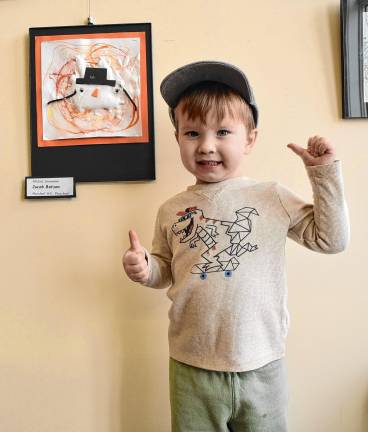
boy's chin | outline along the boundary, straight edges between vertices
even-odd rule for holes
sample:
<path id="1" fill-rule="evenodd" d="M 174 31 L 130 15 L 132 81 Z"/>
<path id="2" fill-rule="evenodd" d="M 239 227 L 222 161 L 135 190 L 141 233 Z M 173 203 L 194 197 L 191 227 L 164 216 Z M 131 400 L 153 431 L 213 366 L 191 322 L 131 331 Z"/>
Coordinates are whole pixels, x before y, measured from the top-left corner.
<path id="1" fill-rule="evenodd" d="M 216 179 L 211 180 L 203 179 L 196 177 L 196 184 L 204 184 L 213 183 L 217 183 L 221 181 L 222 181 L 222 179 L 216 180 L 218 179 L 214 180 Z"/>
<path id="2" fill-rule="evenodd" d="M 203 176 L 196 176 L 196 184 L 203 184 L 214 183 L 218 183 L 228 179 L 229 178 L 231 178 L 231 176 L 227 177 L 223 176 L 219 177 Z"/>

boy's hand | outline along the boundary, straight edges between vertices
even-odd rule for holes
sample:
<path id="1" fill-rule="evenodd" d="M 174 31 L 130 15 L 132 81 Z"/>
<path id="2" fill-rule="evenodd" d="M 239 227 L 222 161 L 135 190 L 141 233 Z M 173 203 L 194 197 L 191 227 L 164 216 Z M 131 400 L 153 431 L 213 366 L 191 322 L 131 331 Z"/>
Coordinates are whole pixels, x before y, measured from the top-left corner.
<path id="1" fill-rule="evenodd" d="M 308 147 L 306 150 L 298 145 L 292 143 L 287 145 L 293 151 L 302 158 L 303 161 L 306 166 L 310 166 L 330 164 L 336 160 L 336 151 L 332 145 L 324 138 L 319 136 L 309 137 L 308 143 Z"/>
<path id="2" fill-rule="evenodd" d="M 123 266 L 128 277 L 132 280 L 136 282 L 144 283 L 148 281 L 149 272 L 148 269 L 148 264 L 145 257 L 145 251 L 141 244 L 137 235 L 134 230 L 130 230 L 129 233 L 130 243 L 130 247 L 125 253 L 123 257 Z"/>

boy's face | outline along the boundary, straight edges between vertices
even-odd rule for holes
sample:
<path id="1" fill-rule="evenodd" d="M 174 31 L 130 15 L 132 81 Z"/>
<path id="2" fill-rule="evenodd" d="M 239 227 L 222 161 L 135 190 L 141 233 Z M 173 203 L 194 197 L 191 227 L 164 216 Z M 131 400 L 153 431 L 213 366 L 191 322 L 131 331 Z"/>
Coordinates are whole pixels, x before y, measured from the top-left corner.
<path id="1" fill-rule="evenodd" d="M 255 143 L 257 133 L 257 129 L 253 129 L 249 134 L 246 128 L 244 122 L 239 119 L 233 118 L 227 113 L 222 121 L 218 122 L 212 110 L 208 113 L 206 120 L 206 126 L 198 117 L 194 120 L 189 120 L 186 114 L 181 113 L 180 102 L 178 106 L 175 110 L 175 117 L 178 122 L 178 129 L 175 133 L 176 138 L 179 145 L 182 162 L 186 169 L 196 177 L 197 183 L 208 183 L 219 182 L 233 177 L 237 177 L 241 175 L 241 163 L 243 155 L 249 154 Z"/>

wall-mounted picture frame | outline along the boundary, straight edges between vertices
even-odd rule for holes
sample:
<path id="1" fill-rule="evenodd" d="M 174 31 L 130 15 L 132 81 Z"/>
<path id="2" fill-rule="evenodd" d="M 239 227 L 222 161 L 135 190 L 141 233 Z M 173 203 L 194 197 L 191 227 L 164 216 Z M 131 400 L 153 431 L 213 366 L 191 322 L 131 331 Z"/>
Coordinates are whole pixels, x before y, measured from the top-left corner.
<path id="1" fill-rule="evenodd" d="M 341 31 L 341 47 L 342 69 L 342 96 L 343 118 L 368 118 L 368 0 L 341 0 L 340 5 Z"/>
<path id="2" fill-rule="evenodd" d="M 138 181 L 155 179 L 154 127 L 153 108 L 151 23 L 132 24 L 122 24 L 29 28 L 30 48 L 30 113 L 31 135 L 31 169 L 33 177 L 74 177 L 76 182 L 111 181 Z"/>

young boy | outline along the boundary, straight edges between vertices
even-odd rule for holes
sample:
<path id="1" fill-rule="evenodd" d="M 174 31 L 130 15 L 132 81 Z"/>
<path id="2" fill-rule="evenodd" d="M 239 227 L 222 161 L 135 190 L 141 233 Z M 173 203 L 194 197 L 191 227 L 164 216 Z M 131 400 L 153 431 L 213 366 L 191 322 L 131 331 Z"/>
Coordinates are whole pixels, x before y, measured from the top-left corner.
<path id="1" fill-rule="evenodd" d="M 196 184 L 165 202 L 158 211 L 151 254 L 140 243 L 137 235 L 132 229 L 129 234 L 131 246 L 124 256 L 123 263 L 126 273 L 132 280 L 153 288 L 170 287 L 167 294 L 173 303 L 169 311 L 170 383 L 170 396 L 173 432 L 223 431 L 282 432 L 287 431 L 287 388 L 284 361 L 286 336 L 288 328 L 287 293 L 284 268 L 286 236 L 314 251 L 325 253 L 338 253 L 346 247 L 349 237 L 348 213 L 344 197 L 341 164 L 332 145 L 321 136 L 310 137 L 307 150 L 293 143 L 287 146 L 303 159 L 313 189 L 314 205 L 306 203 L 282 185 L 273 181 L 261 182 L 241 175 L 242 156 L 251 153 L 257 138 L 258 110 L 251 87 L 243 72 L 230 64 L 212 61 L 191 63 L 167 75 L 161 85 L 161 92 L 170 109 L 170 114 L 184 167 L 196 177 Z"/>

